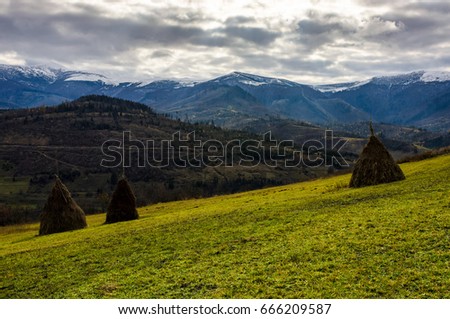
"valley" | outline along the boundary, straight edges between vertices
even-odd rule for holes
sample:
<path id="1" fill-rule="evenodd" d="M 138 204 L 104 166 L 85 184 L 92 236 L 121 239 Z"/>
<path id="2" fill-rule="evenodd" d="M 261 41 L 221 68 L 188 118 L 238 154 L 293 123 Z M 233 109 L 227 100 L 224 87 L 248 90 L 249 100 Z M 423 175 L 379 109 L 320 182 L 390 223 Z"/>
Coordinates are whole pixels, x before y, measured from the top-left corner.
<path id="1" fill-rule="evenodd" d="M 305 163 L 288 168 L 280 159 L 274 166 L 268 166 L 264 162 L 242 165 L 238 164 L 249 157 L 243 154 L 234 154 L 237 150 L 225 149 L 225 158 L 231 159 L 231 165 L 209 165 L 205 162 L 197 167 L 180 167 L 176 161 L 165 167 L 157 167 L 150 165 L 138 166 L 142 157 L 138 158 L 133 153 L 131 165 L 124 170 L 119 166 L 107 167 L 100 165 L 105 156 L 102 144 L 109 140 L 123 141 L 125 131 L 131 132 L 131 139 L 143 141 L 150 139 L 155 142 L 152 154 L 158 159 L 162 158 L 161 148 L 162 142 L 171 140 L 176 132 L 180 132 L 180 137 L 186 139 L 190 133 L 195 132 L 195 138 L 204 142 L 210 140 L 220 141 L 224 145 L 232 141 L 260 141 L 268 131 L 276 141 L 292 140 L 293 146 L 288 152 L 301 151 L 305 142 L 313 140 L 323 144 L 327 128 L 305 122 L 268 116 L 253 120 L 239 130 L 219 127 L 199 122 L 182 121 L 169 114 L 158 114 L 145 105 L 130 101 L 104 96 L 91 95 L 53 107 L 43 107 L 0 112 L 0 225 L 37 220 L 55 175 L 59 175 L 72 191 L 76 199 L 87 213 L 103 212 L 116 182 L 123 173 L 135 184 L 139 207 L 153 203 L 233 193 L 276 185 L 281 185 L 323 177 L 350 169 L 366 142 L 368 123 L 343 124 L 328 128 L 333 130 L 333 144 L 340 140 L 347 141 L 340 151 L 349 167 L 342 167 L 335 163 L 334 167 L 308 167 Z M 393 125 L 376 124 L 375 129 L 397 160 L 450 143 L 445 135 L 420 129 L 398 127 Z M 262 159 L 268 159 L 268 155 L 260 148 L 257 155 Z M 325 158 L 326 154 L 319 150 L 313 157 Z M 178 161 L 190 156 L 186 152 Z"/>

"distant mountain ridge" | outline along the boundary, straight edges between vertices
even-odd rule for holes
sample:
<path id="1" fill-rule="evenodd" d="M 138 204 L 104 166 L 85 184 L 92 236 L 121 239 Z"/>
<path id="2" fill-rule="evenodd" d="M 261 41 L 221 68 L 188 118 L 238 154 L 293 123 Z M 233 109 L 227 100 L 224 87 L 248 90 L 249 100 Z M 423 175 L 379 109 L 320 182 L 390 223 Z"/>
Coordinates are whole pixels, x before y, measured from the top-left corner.
<path id="1" fill-rule="evenodd" d="M 388 76 L 374 77 L 370 79 L 362 81 L 343 83 L 324 85 L 317 85 L 313 87 L 317 89 L 322 92 L 329 92 L 334 93 L 342 91 L 351 90 L 365 85 L 371 83 L 379 85 L 408 85 L 419 82 L 427 83 L 428 82 L 443 82 L 450 81 L 450 72 L 430 72 L 421 70 L 423 71 L 412 72 L 405 74 L 401 74 L 392 76 Z"/>
<path id="2" fill-rule="evenodd" d="M 237 128 L 248 126 L 252 121 L 269 116 L 287 118 L 324 125 L 336 123 L 354 123 L 370 119 L 380 122 L 401 125 L 411 125 L 434 130 L 450 130 L 450 73 L 421 71 L 393 76 L 375 77 L 364 81 L 324 85 L 306 85 L 287 80 L 267 77 L 240 72 L 234 72 L 205 82 L 185 82 L 166 80 L 150 82 L 127 82 L 117 83 L 100 74 L 65 70 L 42 67 L 29 67 L 0 65 L 0 108 L 15 108 L 34 107 L 42 105 L 53 105 L 85 95 L 98 94 L 126 99 L 146 104 L 160 112 L 172 114 L 176 117 L 193 121 L 214 121 L 216 125 Z"/>

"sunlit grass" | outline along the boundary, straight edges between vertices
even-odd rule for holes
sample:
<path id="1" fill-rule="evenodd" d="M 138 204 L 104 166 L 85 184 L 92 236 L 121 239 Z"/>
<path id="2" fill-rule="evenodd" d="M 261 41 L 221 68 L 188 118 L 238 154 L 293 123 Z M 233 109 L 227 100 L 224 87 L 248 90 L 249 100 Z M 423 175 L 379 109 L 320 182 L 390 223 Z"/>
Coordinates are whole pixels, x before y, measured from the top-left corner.
<path id="1" fill-rule="evenodd" d="M 450 298 L 450 156 L 442 156 L 434 159 L 401 165 L 408 179 L 400 182 L 357 189 L 345 188 L 351 176 L 346 175 L 238 194 L 202 199 L 158 204 L 140 208 L 140 220 L 103 226 L 105 215 L 88 216 L 89 227 L 84 230 L 38 237 L 38 224 L 0 227 L 0 297 L 15 298 Z"/>

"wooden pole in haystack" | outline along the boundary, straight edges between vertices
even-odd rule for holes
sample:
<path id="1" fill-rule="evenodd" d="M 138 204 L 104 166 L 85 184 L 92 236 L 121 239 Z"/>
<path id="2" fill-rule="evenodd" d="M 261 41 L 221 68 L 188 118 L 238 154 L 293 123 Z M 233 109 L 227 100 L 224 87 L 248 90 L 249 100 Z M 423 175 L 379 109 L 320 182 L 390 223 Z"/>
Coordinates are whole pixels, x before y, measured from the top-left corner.
<path id="1" fill-rule="evenodd" d="M 44 235 L 61 232 L 85 228 L 87 225 L 84 211 L 80 208 L 72 197 L 68 189 L 61 181 L 57 175 L 56 180 L 51 192 L 44 207 L 41 215 L 39 235 Z"/>
<path id="2" fill-rule="evenodd" d="M 371 135 L 367 144 L 360 155 L 354 167 L 352 176 L 350 182 L 349 187 L 361 187 L 403 180 L 406 179 L 400 167 L 394 160 L 391 155 L 379 139 L 375 136 L 371 121 L 370 126 Z"/>
<path id="3" fill-rule="evenodd" d="M 124 176 L 118 181 L 118 182 L 116 187 L 111 197 L 111 200 L 108 206 L 107 211 L 105 224 L 138 219 L 139 217 L 136 207 L 136 198 L 128 182 Z"/>

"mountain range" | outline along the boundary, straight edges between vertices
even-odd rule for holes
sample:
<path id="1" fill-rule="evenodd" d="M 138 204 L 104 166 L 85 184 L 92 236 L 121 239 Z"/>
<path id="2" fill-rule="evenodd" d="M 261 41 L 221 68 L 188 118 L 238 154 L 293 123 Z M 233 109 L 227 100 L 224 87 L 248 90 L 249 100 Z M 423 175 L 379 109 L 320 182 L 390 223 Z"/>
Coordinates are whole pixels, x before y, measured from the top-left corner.
<path id="1" fill-rule="evenodd" d="M 260 76 L 241 72 L 234 72 L 211 80 L 200 82 L 187 82 L 164 80 L 147 83 L 143 82 L 127 82 L 117 83 L 100 74 L 39 67 L 32 67 L 0 65 L 0 108 L 22 108 L 56 104 L 90 94 L 98 94 L 121 98 L 146 104 L 159 112 L 170 114 L 174 117 L 195 122 L 207 122 L 214 121 L 215 125 L 234 128 L 242 128 L 255 121 L 270 117 L 292 119 L 321 125 L 348 124 L 370 120 L 404 126 L 415 126 L 429 130 L 442 131 L 450 129 L 450 73 L 421 71 L 393 76 L 374 77 L 364 81 L 323 85 L 306 85 L 287 80 Z"/>

